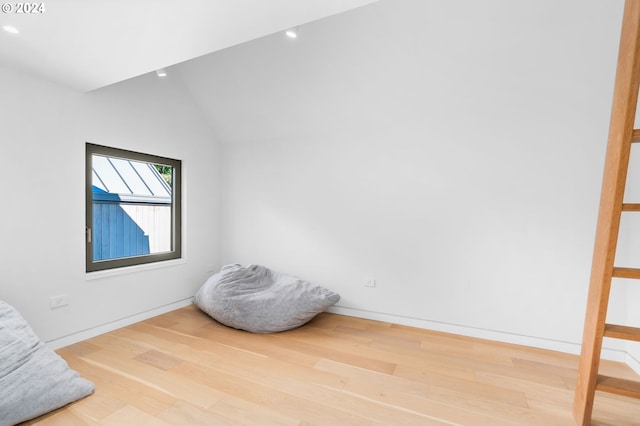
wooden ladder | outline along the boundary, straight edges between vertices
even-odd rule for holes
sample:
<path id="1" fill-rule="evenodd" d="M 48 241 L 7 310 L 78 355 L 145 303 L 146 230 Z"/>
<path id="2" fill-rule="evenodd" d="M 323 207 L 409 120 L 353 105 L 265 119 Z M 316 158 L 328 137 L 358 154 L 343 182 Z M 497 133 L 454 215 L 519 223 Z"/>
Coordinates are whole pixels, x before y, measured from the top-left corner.
<path id="1" fill-rule="evenodd" d="M 616 267 L 614 263 L 622 212 L 640 212 L 640 204 L 626 204 L 623 199 L 632 142 L 640 142 L 640 129 L 633 130 L 637 103 L 640 78 L 640 0 L 626 0 L 624 10 L 608 142 L 598 218 L 584 330 L 573 413 L 577 424 L 590 425 L 593 404 L 596 390 L 640 398 L 640 383 L 627 380 L 598 375 L 603 337 L 640 341 L 640 328 L 606 323 L 609 296 L 613 277 L 640 279 L 640 269 Z"/>

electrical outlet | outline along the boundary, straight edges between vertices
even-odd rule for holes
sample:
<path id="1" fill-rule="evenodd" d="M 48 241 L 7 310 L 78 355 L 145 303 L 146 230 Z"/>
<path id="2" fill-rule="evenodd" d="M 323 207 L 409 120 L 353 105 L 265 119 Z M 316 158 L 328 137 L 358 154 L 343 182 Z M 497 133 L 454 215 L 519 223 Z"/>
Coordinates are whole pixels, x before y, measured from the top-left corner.
<path id="1" fill-rule="evenodd" d="M 68 295 L 64 294 L 63 295 L 59 295 L 53 296 L 50 297 L 50 308 L 52 309 L 57 308 L 68 305 L 69 303 L 68 299 Z"/>
<path id="2" fill-rule="evenodd" d="M 376 286 L 376 281 L 374 278 L 370 278 L 365 280 L 364 285 L 366 287 L 375 288 Z"/>

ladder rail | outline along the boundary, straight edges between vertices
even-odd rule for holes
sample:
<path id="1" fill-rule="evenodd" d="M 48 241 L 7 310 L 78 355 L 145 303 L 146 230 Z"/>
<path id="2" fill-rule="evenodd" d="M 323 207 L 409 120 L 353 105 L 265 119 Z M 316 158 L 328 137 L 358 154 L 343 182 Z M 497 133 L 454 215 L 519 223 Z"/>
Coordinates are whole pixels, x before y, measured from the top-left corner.
<path id="1" fill-rule="evenodd" d="M 640 139 L 640 133 L 634 133 L 634 124 L 640 78 L 640 0 L 626 0 L 623 19 L 610 125 L 593 256 L 585 321 L 573 412 L 576 422 L 581 425 L 590 424 L 596 387 L 610 291 L 625 187 L 632 139 Z"/>

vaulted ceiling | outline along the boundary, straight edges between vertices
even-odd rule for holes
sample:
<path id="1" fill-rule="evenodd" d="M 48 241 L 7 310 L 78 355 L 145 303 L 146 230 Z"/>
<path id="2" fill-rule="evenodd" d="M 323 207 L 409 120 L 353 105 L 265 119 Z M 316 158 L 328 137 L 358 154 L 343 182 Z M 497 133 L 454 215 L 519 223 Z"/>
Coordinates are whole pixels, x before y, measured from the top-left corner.
<path id="1" fill-rule="evenodd" d="M 56 0 L 42 2 L 44 9 L 33 13 L 18 13 L 18 3 L 10 3 L 0 16 L 0 26 L 10 25 L 20 30 L 17 36 L 0 31 L 0 64 L 85 92 L 109 85 L 267 35 L 352 9 L 376 0 L 190 0 L 180 2 L 165 0 Z"/>

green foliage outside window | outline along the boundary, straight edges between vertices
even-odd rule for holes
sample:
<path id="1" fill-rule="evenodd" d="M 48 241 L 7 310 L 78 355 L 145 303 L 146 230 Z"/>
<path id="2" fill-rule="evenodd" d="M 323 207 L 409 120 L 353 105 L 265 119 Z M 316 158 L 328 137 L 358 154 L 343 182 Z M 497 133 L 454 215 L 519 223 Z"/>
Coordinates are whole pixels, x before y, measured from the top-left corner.
<path id="1" fill-rule="evenodd" d="M 154 164 L 154 166 L 163 178 L 167 184 L 171 187 L 172 185 L 172 176 L 173 168 L 170 166 L 163 165 L 159 164 Z"/>

